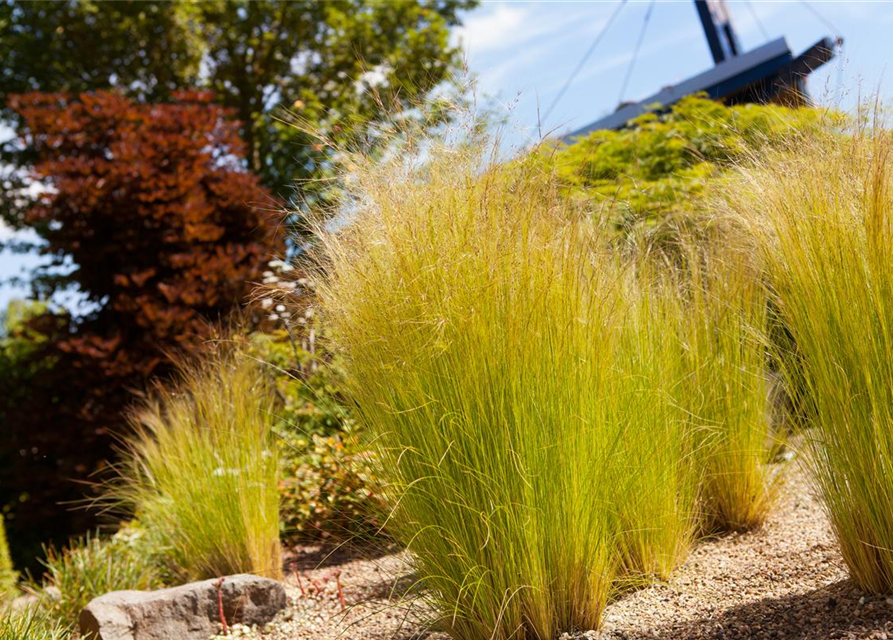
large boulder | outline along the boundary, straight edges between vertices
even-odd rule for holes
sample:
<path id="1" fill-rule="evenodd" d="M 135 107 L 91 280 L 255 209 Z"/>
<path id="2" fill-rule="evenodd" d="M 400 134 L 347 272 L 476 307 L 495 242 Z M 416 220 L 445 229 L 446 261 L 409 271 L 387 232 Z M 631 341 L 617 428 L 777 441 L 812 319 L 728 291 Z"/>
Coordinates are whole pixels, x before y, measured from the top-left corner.
<path id="1" fill-rule="evenodd" d="M 220 629 L 220 609 L 218 591 L 221 597 L 226 624 L 264 625 L 287 605 L 285 589 L 278 581 L 247 574 L 240 574 L 218 579 L 213 579 L 155 591 L 119 591 L 109 593 L 93 599 L 80 615 L 79 625 L 82 636 L 105 640 L 206 640 Z"/>

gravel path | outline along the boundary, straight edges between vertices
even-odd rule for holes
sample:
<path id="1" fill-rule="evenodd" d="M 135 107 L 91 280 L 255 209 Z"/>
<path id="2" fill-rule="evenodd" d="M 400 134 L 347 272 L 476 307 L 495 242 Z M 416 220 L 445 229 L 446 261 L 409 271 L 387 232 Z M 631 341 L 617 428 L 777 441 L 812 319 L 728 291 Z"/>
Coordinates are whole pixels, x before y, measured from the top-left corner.
<path id="1" fill-rule="evenodd" d="M 714 639 L 755 639 L 820 640 L 838 638 L 893 640 L 893 599 L 864 595 L 849 580 L 826 518 L 807 483 L 803 472 L 795 462 L 790 464 L 784 486 L 770 518 L 761 530 L 705 542 L 694 549 L 689 558 L 668 583 L 656 585 L 630 594 L 609 606 L 600 638 L 621 639 L 659 638 L 669 640 Z"/>
<path id="2" fill-rule="evenodd" d="M 849 582 L 826 519 L 796 463 L 791 464 L 779 501 L 766 525 L 759 531 L 716 539 L 700 544 L 670 581 L 631 593 L 608 606 L 603 631 L 582 633 L 564 638 L 598 638 L 602 640 L 786 639 L 793 640 L 821 640 L 837 638 L 893 640 L 893 599 L 864 595 Z M 368 552 L 352 553 L 344 549 L 328 554 L 319 549 L 306 548 L 295 551 L 287 584 L 291 606 L 268 629 L 241 634 L 278 640 L 417 640 L 450 640 L 445 634 L 424 632 L 425 607 L 417 601 L 390 597 L 411 590 L 413 579 L 404 554 L 390 552 L 370 560 Z"/>

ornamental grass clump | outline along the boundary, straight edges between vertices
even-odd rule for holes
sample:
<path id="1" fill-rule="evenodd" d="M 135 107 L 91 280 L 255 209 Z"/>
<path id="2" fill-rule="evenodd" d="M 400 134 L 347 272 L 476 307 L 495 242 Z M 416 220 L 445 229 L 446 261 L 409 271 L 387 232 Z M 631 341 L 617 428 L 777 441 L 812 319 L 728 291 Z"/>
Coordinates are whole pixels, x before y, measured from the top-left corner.
<path id="1" fill-rule="evenodd" d="M 857 583 L 867 591 L 888 593 L 893 591 L 893 368 L 893 160 L 890 132 L 877 124 L 848 134 L 829 132 L 802 143 L 789 154 L 775 154 L 755 168 L 743 172 L 732 192 L 731 205 L 757 243 L 780 315 L 797 348 L 781 355 L 790 389 L 798 406 L 806 407 L 812 469 L 846 564 Z"/>
<path id="2" fill-rule="evenodd" d="M 774 499 L 779 474 L 768 463 L 773 437 L 769 419 L 766 340 L 767 298 L 756 264 L 742 245 L 738 229 L 701 216 L 693 229 L 677 229 L 673 244 L 660 247 L 645 245 L 635 252 L 639 286 L 668 308 L 661 322 L 652 324 L 652 331 L 666 331 L 675 334 L 675 353 L 664 357 L 677 366 L 669 392 L 687 416 L 691 463 L 698 478 L 698 528 L 701 535 L 754 529 L 764 522 Z"/>
<path id="3" fill-rule="evenodd" d="M 655 579 L 666 580 L 674 568 L 683 561 L 695 536 L 698 513 L 697 496 L 701 475 L 693 449 L 695 443 L 684 406 L 676 398 L 681 380 L 687 373 L 676 330 L 682 318 L 675 291 L 646 286 L 641 272 L 627 284 L 623 293 L 626 303 L 612 371 L 604 385 L 609 416 L 605 426 L 615 430 L 618 449 L 612 452 L 607 465 L 614 475 L 609 484 L 617 489 L 610 507 L 621 519 L 615 545 L 618 568 L 615 590 L 640 587 Z"/>
<path id="4" fill-rule="evenodd" d="M 372 436 L 393 509 L 386 527 L 413 551 L 419 575 L 440 614 L 439 624 L 459 640 L 553 639 L 560 631 L 598 628 L 607 599 L 619 589 L 668 572 L 682 558 L 692 537 L 694 477 L 681 457 L 686 448 L 686 419 L 669 394 L 676 361 L 661 358 L 676 353 L 671 333 L 653 331 L 650 324 L 659 313 L 638 290 L 587 210 L 561 195 L 552 173 L 524 160 L 500 165 L 477 143 L 450 145 L 433 142 L 420 155 L 410 150 L 380 164 L 358 156 L 344 182 L 349 195 L 342 223 L 321 232 L 319 298 L 331 338 L 344 356 L 348 390 Z"/>
<path id="5" fill-rule="evenodd" d="M 700 475 L 700 529 L 703 534 L 751 530 L 763 524 L 772 504 L 778 479 L 768 463 L 771 438 L 767 407 L 767 352 L 765 340 L 767 311 L 767 298 L 754 263 L 728 231 L 724 233 L 712 228 L 697 243 L 689 237 L 681 251 L 682 265 L 673 271 L 672 277 L 660 279 L 677 305 L 677 327 L 684 371 L 677 388 L 676 396 L 689 415 L 694 461 Z"/>
<path id="6" fill-rule="evenodd" d="M 0 514 L 0 602 L 6 597 L 15 593 L 19 577 L 14 568 L 9 550 L 4 521 L 2 514 Z"/>
<path id="7" fill-rule="evenodd" d="M 175 579 L 194 580 L 238 573 L 251 573 L 275 578 L 281 576 L 278 511 L 278 453 L 272 428 L 274 421 L 274 397 L 259 365 L 232 346 L 209 346 L 210 354 L 199 360 L 181 364 L 176 385 L 158 389 L 153 398 L 132 415 L 133 434 L 128 441 L 118 483 L 111 488 L 113 498 L 130 506 L 154 547 L 165 560 Z"/>

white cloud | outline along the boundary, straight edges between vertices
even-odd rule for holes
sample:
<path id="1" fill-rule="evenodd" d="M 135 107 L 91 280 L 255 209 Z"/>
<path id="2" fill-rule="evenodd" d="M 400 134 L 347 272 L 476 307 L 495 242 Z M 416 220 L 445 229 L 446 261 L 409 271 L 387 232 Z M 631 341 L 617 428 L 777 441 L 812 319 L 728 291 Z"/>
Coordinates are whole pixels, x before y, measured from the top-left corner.
<path id="1" fill-rule="evenodd" d="M 545 37 L 566 39 L 579 31 L 596 32 L 601 28 L 610 7 L 589 4 L 571 5 L 564 3 L 530 3 L 522 5 L 501 2 L 487 5 L 482 9 L 467 15 L 464 25 L 453 32 L 454 44 L 461 44 L 470 56 L 500 52 L 512 55 L 530 45 L 535 40 Z"/>
<path id="2" fill-rule="evenodd" d="M 475 54 L 505 49 L 519 44 L 518 35 L 526 30 L 519 28 L 525 21 L 531 10 L 526 6 L 522 7 L 511 5 L 499 4 L 491 13 L 472 13 L 465 21 L 464 26 L 454 31 L 457 41 L 468 51 Z"/>

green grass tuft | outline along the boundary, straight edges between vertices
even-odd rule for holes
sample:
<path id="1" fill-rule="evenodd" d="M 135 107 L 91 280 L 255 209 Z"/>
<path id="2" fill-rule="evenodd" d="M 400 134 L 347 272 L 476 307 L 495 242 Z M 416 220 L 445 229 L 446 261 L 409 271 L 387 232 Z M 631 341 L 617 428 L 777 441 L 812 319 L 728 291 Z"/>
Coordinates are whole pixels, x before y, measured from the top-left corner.
<path id="1" fill-rule="evenodd" d="M 675 283 L 681 334 L 682 361 L 686 369 L 677 395 L 690 416 L 696 463 L 701 474 L 700 515 L 702 533 L 715 533 L 750 530 L 760 526 L 768 515 L 776 492 L 778 476 L 767 463 L 771 443 L 768 404 L 767 352 L 766 343 L 767 297 L 752 259 L 743 253 L 731 233 L 714 230 L 698 244 L 692 244 L 686 249 L 685 265 Z"/>
<path id="2" fill-rule="evenodd" d="M 553 175 L 524 161 L 498 166 L 477 145 L 433 146 L 426 148 L 424 165 L 413 165 L 402 156 L 382 165 L 358 157 L 348 186 L 356 196 L 350 225 L 323 235 L 324 251 L 320 297 L 330 332 L 345 357 L 349 390 L 373 436 L 394 509 L 388 527 L 413 550 L 421 577 L 441 613 L 441 623 L 459 640 L 553 637 L 562 630 L 598 628 L 607 599 L 619 590 L 668 573 L 685 556 L 694 532 L 697 475 L 692 471 L 687 416 L 673 399 L 680 352 L 673 331 L 655 331 L 671 308 L 640 291 L 630 270 L 612 252 L 588 212 L 563 196 Z"/>
<path id="3" fill-rule="evenodd" d="M 893 192 L 893 144 L 889 131 L 877 126 L 856 131 L 853 135 L 832 132 L 804 141 L 789 154 L 771 156 L 755 169 L 744 171 L 732 191 L 731 205 L 756 242 L 765 263 L 773 298 L 797 349 L 780 354 L 795 405 L 803 408 L 812 428 L 807 431 L 814 476 L 831 519 L 844 559 L 859 586 L 873 592 L 893 593 L 893 433 Z"/>
<path id="4" fill-rule="evenodd" d="M 0 609 L 0 640 L 67 640 L 70 636 L 70 628 L 57 621 L 54 617 L 37 607 L 31 606 L 19 610 L 9 609 Z"/>
<path id="5" fill-rule="evenodd" d="M 72 542 L 60 552 L 52 548 L 48 548 L 43 562 L 45 567 L 45 581 L 43 585 L 33 585 L 30 590 L 38 594 L 40 612 L 66 626 L 76 625 L 80 613 L 92 599 L 111 591 L 122 590 L 145 590 L 161 587 L 157 568 L 152 559 L 137 542 L 138 532 L 125 529 L 111 538 L 105 539 L 90 535 Z"/>
<path id="6" fill-rule="evenodd" d="M 134 434 L 128 443 L 119 481 L 109 488 L 112 499 L 131 505 L 154 546 L 166 557 L 176 578 L 191 580 L 245 572 L 276 578 L 281 575 L 278 529 L 278 453 L 272 429 L 274 398 L 258 363 L 227 345 L 214 347 L 203 360 L 182 365 L 177 383 L 172 388 L 163 388 L 133 416 Z"/>
<path id="7" fill-rule="evenodd" d="M 10 554 L 3 517 L 0 513 L 0 601 L 6 596 L 15 592 L 18 581 L 18 572 L 15 571 Z"/>

